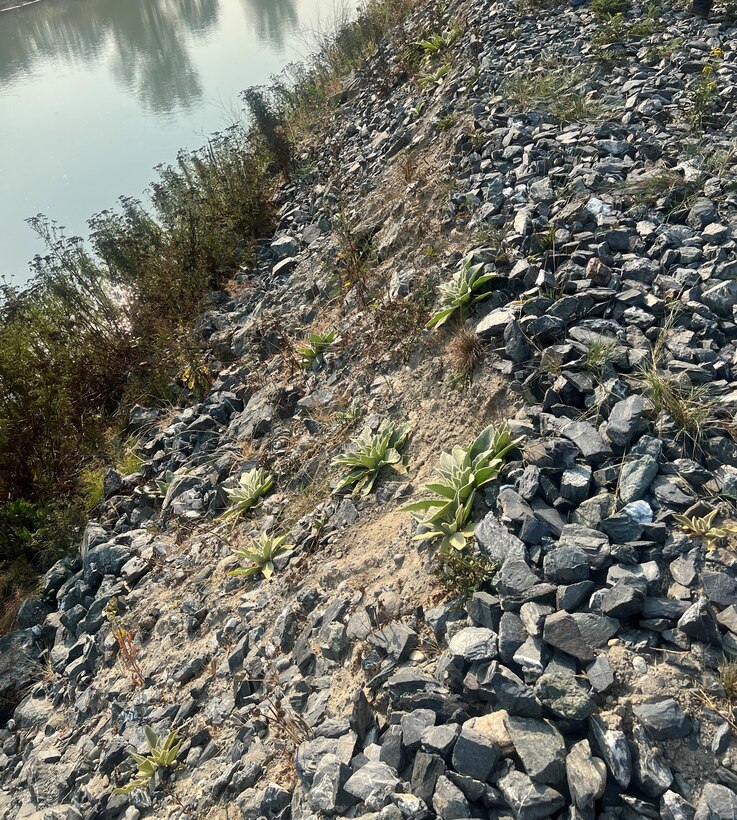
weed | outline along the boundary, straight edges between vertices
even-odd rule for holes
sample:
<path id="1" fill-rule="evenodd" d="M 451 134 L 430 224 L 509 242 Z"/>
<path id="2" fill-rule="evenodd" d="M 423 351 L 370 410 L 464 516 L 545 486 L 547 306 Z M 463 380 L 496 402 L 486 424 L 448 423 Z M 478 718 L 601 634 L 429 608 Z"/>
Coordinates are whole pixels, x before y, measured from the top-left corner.
<path id="1" fill-rule="evenodd" d="M 438 254 L 437 249 L 432 245 L 425 245 L 422 250 L 423 256 L 428 259 L 432 259 L 437 258 Z"/>
<path id="2" fill-rule="evenodd" d="M 261 573 L 268 580 L 274 573 L 274 559 L 291 551 L 295 545 L 285 545 L 287 536 L 272 536 L 265 533 L 261 533 L 253 539 L 251 548 L 245 548 L 235 551 L 236 555 L 251 563 L 248 567 L 236 569 L 228 572 L 229 575 L 252 577 Z"/>
<path id="3" fill-rule="evenodd" d="M 731 704 L 737 703 L 737 660 L 733 659 L 728 659 L 725 657 L 719 665 L 719 679 L 725 691 L 725 699 Z"/>
<path id="4" fill-rule="evenodd" d="M 460 552 L 456 550 L 440 550 L 433 571 L 449 598 L 462 605 L 472 598 L 475 593 L 487 588 L 499 568 L 481 556 L 468 551 Z"/>
<path id="5" fill-rule="evenodd" d="M 716 69 L 723 56 L 721 49 L 712 49 L 711 58 L 692 82 L 689 89 L 691 109 L 688 115 L 689 120 L 693 128 L 703 130 L 707 125 L 717 125 L 717 106 L 720 97 L 718 84 L 716 80 Z"/>
<path id="6" fill-rule="evenodd" d="M 455 125 L 457 121 L 457 117 L 453 112 L 442 117 L 437 120 L 437 126 L 440 131 L 446 131 L 451 129 Z"/>
<path id="7" fill-rule="evenodd" d="M 371 236 L 355 229 L 351 224 L 342 210 L 336 224 L 336 233 L 338 240 L 339 248 L 336 258 L 336 266 L 342 291 L 346 293 L 354 288 L 359 302 L 364 306 L 368 303 L 370 288 L 369 273 L 375 259 L 375 255 L 371 246 Z"/>
<path id="8" fill-rule="evenodd" d="M 448 347 L 448 352 L 451 365 L 460 380 L 471 380 L 474 370 L 481 360 L 484 350 L 483 345 L 475 332 L 461 327 L 455 334 Z"/>
<path id="9" fill-rule="evenodd" d="M 600 377 L 604 373 L 609 369 L 617 348 L 616 342 L 600 341 L 595 341 L 590 344 L 587 349 L 584 357 L 583 366 L 587 371 Z"/>
<path id="10" fill-rule="evenodd" d="M 434 71 L 420 78 L 419 83 L 421 87 L 439 89 L 445 82 L 445 80 L 452 67 L 450 63 L 446 63 Z"/>
<path id="11" fill-rule="evenodd" d="M 674 520 L 685 530 L 692 535 L 702 540 L 706 546 L 708 550 L 715 550 L 719 542 L 725 538 L 731 533 L 737 532 L 737 527 L 733 525 L 725 525 L 718 527 L 713 525 L 715 518 L 718 513 L 718 509 L 714 509 L 706 515 L 702 517 L 695 516 L 690 518 L 684 515 L 678 514 L 673 514 Z"/>
<path id="12" fill-rule="evenodd" d="M 124 787 L 113 789 L 113 794 L 129 794 L 137 789 L 146 789 L 157 771 L 171 768 L 176 760 L 182 742 L 179 737 L 177 730 L 173 730 L 164 738 L 159 736 L 149 727 L 145 727 L 144 731 L 149 748 L 149 754 L 144 756 L 133 753 L 131 757 L 137 765 L 137 772 L 131 781 Z"/>
<path id="13" fill-rule="evenodd" d="M 405 426 L 394 427 L 388 420 L 384 420 L 374 434 L 369 427 L 363 429 L 357 438 L 353 440 L 347 451 L 334 459 L 331 465 L 349 468 L 336 487 L 336 493 L 350 488 L 351 494 L 359 493 L 364 496 L 370 493 L 379 474 L 385 467 L 390 467 L 400 472 L 404 472 L 401 450 L 409 437 L 409 428 Z"/>
<path id="14" fill-rule="evenodd" d="M 410 108 L 410 113 L 413 119 L 419 119 L 425 109 L 425 105 L 424 101 L 419 101 L 411 110 Z"/>
<path id="15" fill-rule="evenodd" d="M 606 21 L 614 16 L 619 15 L 629 10 L 631 6 L 630 0 L 592 0 L 590 7 L 591 11 L 595 14 L 598 19 Z"/>
<path id="16" fill-rule="evenodd" d="M 501 93 L 513 103 L 523 108 L 538 108 L 548 112 L 555 118 L 563 122 L 595 122 L 606 114 L 606 105 L 599 95 L 585 90 L 590 80 L 590 70 L 585 66 L 565 66 L 536 70 L 527 69 L 518 71 L 502 84 Z"/>
<path id="17" fill-rule="evenodd" d="M 444 34 L 434 33 L 425 39 L 418 41 L 413 44 L 421 49 L 424 59 L 428 61 L 441 53 L 451 46 L 455 41 L 460 33 L 460 29 L 453 28 Z"/>
<path id="18" fill-rule="evenodd" d="M 667 413 L 679 429 L 679 437 L 687 440 L 698 449 L 701 447 L 706 431 L 716 423 L 716 401 L 712 396 L 708 385 L 687 388 L 682 386 L 671 378 L 660 373 L 653 364 L 642 369 L 637 379 L 645 395 L 652 402 L 656 414 Z"/>
<path id="19" fill-rule="evenodd" d="M 263 496 L 267 494 L 273 485 L 273 477 L 265 472 L 263 468 L 254 468 L 240 476 L 238 485 L 232 489 L 226 490 L 228 497 L 228 506 L 224 514 L 225 518 L 239 518 L 258 506 Z"/>
<path id="20" fill-rule="evenodd" d="M 124 665 L 130 674 L 133 684 L 138 687 L 143 688 L 145 684 L 143 673 L 137 659 L 137 650 L 133 642 L 133 632 L 128 628 L 118 612 L 116 598 L 111 598 L 105 609 L 105 615 L 111 625 L 112 633 L 118 646 L 121 659 Z"/>
<path id="21" fill-rule="evenodd" d="M 440 301 L 440 308 L 431 318 L 428 323 L 428 327 L 441 327 L 456 311 L 460 310 L 461 322 L 463 318 L 463 311 L 465 307 L 488 297 L 490 293 L 484 291 L 484 286 L 496 277 L 494 273 L 482 275 L 484 263 L 473 264 L 473 255 L 469 254 L 463 258 L 458 269 L 448 282 L 439 285 Z"/>
<path id="22" fill-rule="evenodd" d="M 296 347 L 295 351 L 299 357 L 299 366 L 303 369 L 309 369 L 313 364 L 325 351 L 329 349 L 335 340 L 335 333 L 332 331 L 323 333 L 319 332 L 309 333 L 306 341 Z"/>

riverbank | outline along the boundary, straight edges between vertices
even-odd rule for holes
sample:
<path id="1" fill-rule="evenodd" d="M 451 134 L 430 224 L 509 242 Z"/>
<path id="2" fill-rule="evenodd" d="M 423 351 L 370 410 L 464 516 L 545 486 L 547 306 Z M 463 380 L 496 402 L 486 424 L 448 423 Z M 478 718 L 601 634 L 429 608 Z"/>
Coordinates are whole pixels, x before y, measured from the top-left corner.
<path id="1" fill-rule="evenodd" d="M 66 818 L 330 818 L 598 817 L 729 818 L 737 811 L 734 701 L 737 622 L 735 383 L 737 202 L 732 142 L 736 134 L 734 26 L 691 19 L 679 6 L 619 8 L 611 2 L 581 9 L 457 0 L 442 8 L 419 6 L 331 93 L 335 108 L 298 135 L 292 176 L 274 193 L 274 230 L 193 324 L 207 378 L 199 393 L 168 407 L 136 406 L 125 419 L 141 461 L 130 475 L 110 469 L 77 558 L 57 565 L 0 649 L 0 690 L 13 721 L 2 732 L 2 819 L 31 817 L 42 808 Z M 339 456 L 388 423 L 394 450 L 378 436 L 364 466 L 384 467 L 370 493 L 334 493 L 348 472 Z M 182 741 L 153 774 L 128 755 L 148 753 L 150 731 Z M 285 541 L 271 556 L 240 552 L 266 532 Z M 406 504 L 430 496 L 429 519 L 422 539 Z M 466 448 L 469 461 L 450 471 L 450 445 Z M 512 439 L 477 437 L 490 422 Z"/>

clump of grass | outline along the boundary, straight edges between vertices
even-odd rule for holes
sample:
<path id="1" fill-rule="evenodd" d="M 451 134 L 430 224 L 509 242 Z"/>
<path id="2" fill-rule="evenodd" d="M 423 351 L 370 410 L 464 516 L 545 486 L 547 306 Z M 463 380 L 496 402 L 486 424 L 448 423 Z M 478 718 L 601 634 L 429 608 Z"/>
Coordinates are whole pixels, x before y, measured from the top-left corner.
<path id="1" fill-rule="evenodd" d="M 684 184 L 684 177 L 679 171 L 667 168 L 660 168 L 646 173 L 636 178 L 627 180 L 622 191 L 632 200 L 634 204 L 652 206 L 657 204 L 660 200 L 672 196 L 675 190 Z"/>
<path id="2" fill-rule="evenodd" d="M 610 366 L 617 347 L 616 342 L 595 341 L 589 345 L 584 356 L 583 367 L 591 373 L 597 376 L 601 376 Z"/>
<path id="3" fill-rule="evenodd" d="M 481 556 L 468 551 L 462 552 L 455 550 L 445 550 L 439 552 L 433 570 L 448 597 L 458 603 L 463 604 L 470 600 L 475 593 L 488 587 L 499 567 Z"/>
<path id="4" fill-rule="evenodd" d="M 737 703 L 737 660 L 733 659 L 729 659 L 725 657 L 719 666 L 719 679 L 725 691 L 725 699 L 731 704 Z"/>
<path id="5" fill-rule="evenodd" d="M 597 122 L 606 112 L 606 106 L 599 95 L 594 94 L 586 88 L 591 76 L 588 67 L 566 65 L 556 68 L 526 69 L 518 71 L 502 84 L 501 93 L 511 102 L 524 109 L 539 109 L 547 112 L 556 119 L 562 122 Z"/>
<path id="6" fill-rule="evenodd" d="M 606 20 L 616 15 L 620 15 L 630 9 L 631 5 L 630 0 L 591 0 L 590 8 L 599 20 Z"/>
<path id="7" fill-rule="evenodd" d="M 716 425 L 716 409 L 717 405 L 708 385 L 702 385 L 694 387 L 684 387 L 668 376 L 662 374 L 654 365 L 642 369 L 638 377 L 638 381 L 645 395 L 651 402 L 657 414 L 666 413 L 671 417 L 679 430 L 679 437 L 687 440 L 697 448 L 701 449 L 707 430 Z"/>
<path id="8" fill-rule="evenodd" d="M 457 376 L 460 380 L 470 380 L 476 367 L 482 359 L 484 350 L 483 345 L 475 332 L 465 328 L 461 328 L 455 334 L 448 347 L 448 354 L 451 365 Z"/>

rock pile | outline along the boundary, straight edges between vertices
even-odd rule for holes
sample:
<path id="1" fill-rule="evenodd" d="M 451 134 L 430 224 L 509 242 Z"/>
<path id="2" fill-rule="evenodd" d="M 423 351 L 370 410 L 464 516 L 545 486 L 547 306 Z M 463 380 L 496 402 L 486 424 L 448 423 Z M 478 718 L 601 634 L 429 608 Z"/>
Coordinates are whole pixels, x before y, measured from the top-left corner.
<path id="1" fill-rule="evenodd" d="M 308 153 L 313 166 L 278 193 L 279 228 L 238 278 L 237 295 L 215 294 L 194 330 L 218 371 L 208 396 L 170 414 L 139 406 L 128 421 L 143 460 L 137 475 L 106 474 L 100 515 L 87 525 L 79 554 L 50 569 L 38 598 L 23 604 L 16 630 L 0 640 L 0 819 L 89 820 L 96 818 L 333 818 L 636 818 L 719 820 L 737 817 L 737 725 L 731 703 L 737 684 L 726 660 L 737 657 L 737 564 L 729 522 L 737 485 L 734 368 L 737 357 L 737 220 L 731 140 L 737 131 L 730 20 L 707 25 L 666 4 L 635 28 L 641 8 L 614 22 L 590 12 L 457 0 L 442 10 L 418 7 L 401 36 L 388 37 L 346 85 L 328 131 Z M 478 432 L 490 415 L 490 395 L 522 443 L 497 480 L 475 499 L 475 548 L 494 569 L 492 581 L 463 601 L 446 599 L 430 572 L 433 548 L 411 546 L 411 521 L 396 505 L 414 489 L 405 479 L 383 481 L 369 501 L 330 496 L 328 483 L 290 518 L 299 493 L 321 481 L 358 404 L 374 429 L 384 417 L 414 421 L 412 481 L 462 434 Z M 487 350 L 474 387 L 462 395 L 444 378 L 443 333 L 418 330 L 407 318 L 468 251 L 492 278 L 489 295 L 464 324 Z M 277 474 L 276 492 L 264 500 L 255 528 L 288 530 L 294 551 L 278 559 L 275 578 L 248 586 L 232 576 L 234 543 L 217 518 L 240 474 L 264 463 Z M 135 772 L 130 752 L 147 753 L 145 729 L 182 732 L 177 768 L 157 770 L 148 790 L 117 794 Z M 342 340 L 303 375 L 289 363 L 290 342 L 327 314 Z M 349 248 L 385 275 L 385 287 L 368 301 L 359 280 L 334 297 L 336 272 L 346 263 L 345 214 L 353 218 Z M 406 43 L 458 24 L 462 32 L 434 62 L 407 65 Z M 130 633 L 133 651 L 125 667 L 110 621 Z M 711 516 L 701 539 L 677 523 Z M 393 337 L 377 315 L 405 321 Z"/>

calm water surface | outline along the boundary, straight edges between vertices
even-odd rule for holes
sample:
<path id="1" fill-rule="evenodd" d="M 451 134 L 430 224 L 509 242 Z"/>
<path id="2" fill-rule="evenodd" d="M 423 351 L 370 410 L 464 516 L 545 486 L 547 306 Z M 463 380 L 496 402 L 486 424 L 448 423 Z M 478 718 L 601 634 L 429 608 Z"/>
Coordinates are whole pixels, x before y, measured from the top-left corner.
<path id="1" fill-rule="evenodd" d="M 237 96 L 246 87 L 267 82 L 271 75 L 308 52 L 303 31 L 330 17 L 334 0 L 44 0 L 0 15 L 0 274 L 19 284 L 29 276 L 29 260 L 43 248 L 23 219 L 41 212 L 65 226 L 68 234 L 86 235 L 86 218 L 113 204 L 120 194 L 140 196 L 153 177 L 153 166 L 174 160 L 178 148 L 197 148 L 210 133 L 226 126 L 239 106 Z"/>

